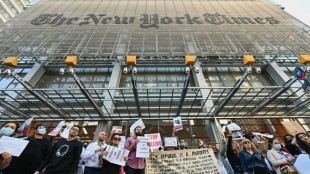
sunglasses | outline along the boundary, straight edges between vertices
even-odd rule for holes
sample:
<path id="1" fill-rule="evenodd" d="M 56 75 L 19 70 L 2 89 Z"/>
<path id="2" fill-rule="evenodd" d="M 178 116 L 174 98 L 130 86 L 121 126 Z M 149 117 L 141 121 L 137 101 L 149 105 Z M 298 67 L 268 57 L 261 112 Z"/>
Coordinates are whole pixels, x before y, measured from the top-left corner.
<path id="1" fill-rule="evenodd" d="M 243 144 L 251 144 L 251 142 L 250 141 L 247 141 L 243 142 Z"/>
<path id="2" fill-rule="evenodd" d="M 113 140 L 120 141 L 121 141 L 121 138 L 113 138 Z"/>

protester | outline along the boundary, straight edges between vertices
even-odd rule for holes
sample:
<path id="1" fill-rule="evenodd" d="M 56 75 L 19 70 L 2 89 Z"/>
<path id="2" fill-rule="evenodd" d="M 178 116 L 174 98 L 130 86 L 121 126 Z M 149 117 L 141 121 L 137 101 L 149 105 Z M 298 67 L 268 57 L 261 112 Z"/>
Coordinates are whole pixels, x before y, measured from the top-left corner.
<path id="1" fill-rule="evenodd" d="M 283 138 L 285 143 L 285 147 L 293 156 L 301 154 L 301 151 L 300 150 L 296 145 L 292 144 L 292 140 L 294 139 L 294 136 L 290 134 L 285 134 Z"/>
<path id="2" fill-rule="evenodd" d="M 86 149 L 89 144 L 86 140 L 84 143 L 83 141 L 83 147 L 86 151 Z"/>
<path id="3" fill-rule="evenodd" d="M 295 137 L 297 145 L 306 153 L 310 155 L 310 140 L 308 136 L 306 134 L 302 133 L 297 133 Z"/>
<path id="4" fill-rule="evenodd" d="M 99 164 L 100 165 L 102 166 L 101 171 L 102 174 L 107 173 L 116 174 L 121 173 L 119 174 L 124 174 L 124 171 L 122 166 L 115 164 L 111 163 L 103 158 L 103 156 L 107 156 L 108 155 L 108 151 L 105 151 L 100 155 Z M 111 137 L 111 142 L 112 143 L 108 144 L 114 147 L 118 148 L 118 146 L 121 140 L 121 138 L 119 134 L 113 134 Z M 126 155 L 124 158 L 125 161 L 128 161 L 128 157 Z"/>
<path id="5" fill-rule="evenodd" d="M 186 141 L 184 140 L 186 139 L 180 138 L 179 141 L 180 147 L 179 145 L 179 150 L 184 150 L 188 149 L 187 146 L 188 145 Z"/>
<path id="6" fill-rule="evenodd" d="M 282 168 L 289 165 L 293 165 L 293 163 L 295 160 L 295 158 L 289 154 L 284 151 L 281 150 L 281 145 L 280 141 L 276 138 L 269 140 L 269 147 L 267 153 L 267 158 L 271 164 L 273 168 L 277 174 L 281 174 L 281 168 Z"/>
<path id="7" fill-rule="evenodd" d="M 223 174 L 233 174 L 233 170 L 232 172 L 231 168 L 225 159 L 226 143 L 224 140 L 224 136 L 222 136 L 222 138 L 221 147 L 219 151 L 218 148 L 216 146 L 212 146 L 212 149 L 215 155 L 218 162 L 218 164 L 222 173 Z"/>
<path id="8" fill-rule="evenodd" d="M 1 128 L 0 133 L 0 138 L 1 140 L 2 136 L 7 136 L 11 137 L 15 135 L 15 134 L 18 129 L 18 124 L 13 122 L 7 122 L 9 123 L 4 123 Z M 0 154 L 0 173 L 5 171 L 2 171 L 7 168 L 10 164 L 13 158 L 11 154 L 7 152 L 4 152 Z"/>
<path id="9" fill-rule="evenodd" d="M 232 131 L 229 131 L 227 147 L 227 152 L 226 150 L 227 157 L 230 163 L 232 168 L 233 168 L 235 174 L 241 174 L 243 173 L 239 156 L 239 150 L 240 146 L 238 142 L 236 141 L 232 142 Z"/>
<path id="10" fill-rule="evenodd" d="M 33 174 L 47 156 L 51 149 L 51 144 L 48 140 L 44 138 L 44 134 L 46 134 L 46 130 L 45 126 L 41 125 L 37 125 L 34 129 L 34 135 L 25 139 L 29 141 L 29 142 L 26 147 L 20 155 L 19 157 L 14 157 L 9 167 L 6 169 L 7 171 L 2 173 L 14 174 L 13 173 Z"/>
<path id="11" fill-rule="evenodd" d="M 143 136 L 142 129 L 140 126 L 138 126 L 134 129 L 134 133 L 135 135 L 126 139 L 125 145 L 125 149 L 129 150 L 130 152 L 128 158 L 128 163 L 127 161 L 128 167 L 128 172 L 125 173 L 128 174 L 144 174 L 145 172 L 145 159 L 143 158 L 137 158 L 136 155 L 136 146 L 140 141 L 141 140 L 137 139 L 137 136 Z M 149 146 L 149 143 L 148 144 Z"/>
<path id="12" fill-rule="evenodd" d="M 80 129 L 80 127 L 76 125 L 74 125 L 69 131 L 69 135 L 67 139 L 62 139 L 57 142 L 53 147 L 51 152 L 49 153 L 47 157 L 35 173 L 35 174 L 39 174 L 46 166 L 45 174 L 73 174 L 77 168 L 78 163 L 80 158 L 80 155 L 82 151 L 82 143 L 74 139 L 79 133 Z"/>
<path id="13" fill-rule="evenodd" d="M 242 151 L 239 153 L 242 169 L 244 173 L 253 174 L 268 174 L 268 172 L 266 168 L 265 167 L 264 162 L 262 156 L 257 150 L 256 146 L 248 139 L 243 139 L 241 143 L 242 143 Z"/>
<path id="14" fill-rule="evenodd" d="M 101 166 L 99 164 L 99 159 L 100 155 L 103 150 L 105 145 L 106 134 L 107 133 L 103 131 L 98 133 L 98 140 L 88 145 L 85 151 L 82 155 L 82 157 L 85 161 L 86 159 L 85 165 L 85 169 L 84 174 L 100 174 L 101 170 Z"/>

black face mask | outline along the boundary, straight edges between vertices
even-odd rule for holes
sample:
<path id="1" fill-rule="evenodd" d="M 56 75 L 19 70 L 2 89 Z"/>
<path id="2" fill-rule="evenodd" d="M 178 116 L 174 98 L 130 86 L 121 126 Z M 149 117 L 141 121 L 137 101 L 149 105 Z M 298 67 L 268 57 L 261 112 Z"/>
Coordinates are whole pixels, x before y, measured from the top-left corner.
<path id="1" fill-rule="evenodd" d="M 86 146 L 88 145 L 83 145 L 84 148 L 88 147 Z"/>

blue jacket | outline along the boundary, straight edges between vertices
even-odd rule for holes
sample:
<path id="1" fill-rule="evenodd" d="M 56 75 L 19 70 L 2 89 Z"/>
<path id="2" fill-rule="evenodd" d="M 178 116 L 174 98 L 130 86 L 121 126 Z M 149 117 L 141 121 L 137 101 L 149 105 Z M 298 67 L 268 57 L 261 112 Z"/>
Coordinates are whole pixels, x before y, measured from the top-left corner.
<path id="1" fill-rule="evenodd" d="M 262 156 L 259 152 L 253 151 L 253 158 L 252 156 L 249 152 L 245 151 L 243 151 L 239 153 L 240 160 L 242 168 L 244 173 L 248 172 L 249 167 L 250 168 L 253 168 L 258 166 L 261 167 L 265 167 L 263 158 Z"/>

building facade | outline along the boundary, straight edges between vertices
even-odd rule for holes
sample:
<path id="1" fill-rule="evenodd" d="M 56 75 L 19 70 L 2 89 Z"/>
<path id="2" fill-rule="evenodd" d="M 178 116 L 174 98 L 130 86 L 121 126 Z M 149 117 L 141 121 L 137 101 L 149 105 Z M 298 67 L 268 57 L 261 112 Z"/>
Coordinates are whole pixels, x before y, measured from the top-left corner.
<path id="1" fill-rule="evenodd" d="M 183 120 L 184 130 L 176 134 L 195 144 L 200 139 L 214 143 L 219 139 L 214 118 L 218 118 L 222 126 L 235 121 L 245 133 L 258 132 L 275 134 L 282 136 L 287 132 L 281 121 L 297 120 L 307 132 L 309 128 L 309 104 L 308 95 L 300 88 L 303 82 L 294 78 L 294 67 L 304 67 L 299 62 L 299 55 L 310 55 L 310 35 L 303 29 L 305 25 L 267 0 L 176 0 L 168 1 L 160 0 L 154 1 L 116 0 L 42 0 L 10 21 L 0 27 L 1 82 L 0 87 L 1 92 L 0 115 L 1 121 L 15 120 L 20 121 L 33 117 L 38 122 L 48 123 L 51 128 L 61 120 L 66 120 L 84 125 L 87 129 L 83 135 L 84 139 L 92 139 L 94 130 L 110 130 L 112 125 L 122 125 L 127 136 L 129 136 L 129 126 L 140 117 L 145 121 L 147 134 L 159 132 L 164 136 L 170 136 L 172 131 L 172 117 L 181 116 Z M 3 64 L 6 57 L 18 57 L 18 65 L 10 75 Z M 137 56 L 136 74 L 130 72 L 131 67 L 126 64 L 127 55 Z M 248 66 L 243 64 L 243 55 L 253 55 L 256 61 L 251 67 L 251 73 L 247 73 Z M 78 64 L 72 72 L 65 62 L 68 56 L 78 56 Z M 185 55 L 195 55 L 195 62 L 190 74 L 185 63 Z"/>
<path id="2" fill-rule="evenodd" d="M 29 7 L 35 2 L 33 1 L 39 1 L 37 0 L 1 0 L 0 3 L 0 24 L 7 22 L 9 19 L 14 18 L 14 17 L 22 12 Z"/>

